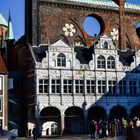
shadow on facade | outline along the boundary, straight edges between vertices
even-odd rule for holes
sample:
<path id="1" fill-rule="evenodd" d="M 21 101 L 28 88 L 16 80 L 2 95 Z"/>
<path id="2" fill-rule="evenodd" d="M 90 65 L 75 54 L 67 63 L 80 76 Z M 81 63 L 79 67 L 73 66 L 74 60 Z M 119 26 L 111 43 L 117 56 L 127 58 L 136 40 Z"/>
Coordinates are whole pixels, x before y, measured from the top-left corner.
<path id="1" fill-rule="evenodd" d="M 57 107 L 47 107 L 42 110 L 40 114 L 40 124 L 42 127 L 42 136 L 50 135 L 67 134 L 82 134 L 90 132 L 88 127 L 91 120 L 95 120 L 98 121 L 106 119 L 107 120 L 113 120 L 114 118 L 119 119 L 124 118 L 128 119 L 129 118 L 140 117 L 140 102 L 135 101 L 136 98 L 139 98 L 138 91 L 137 82 L 134 76 L 134 74 L 139 74 L 139 66 L 138 66 L 130 72 L 126 72 L 126 76 L 113 86 L 111 86 L 107 93 L 103 95 L 97 100 L 87 108 L 88 104 L 88 102 L 87 101 L 83 102 L 82 106 L 81 108 L 77 106 L 72 106 L 66 109 L 64 113 L 64 116 L 62 115 Z M 112 91 L 117 94 L 112 94 L 111 95 Z"/>

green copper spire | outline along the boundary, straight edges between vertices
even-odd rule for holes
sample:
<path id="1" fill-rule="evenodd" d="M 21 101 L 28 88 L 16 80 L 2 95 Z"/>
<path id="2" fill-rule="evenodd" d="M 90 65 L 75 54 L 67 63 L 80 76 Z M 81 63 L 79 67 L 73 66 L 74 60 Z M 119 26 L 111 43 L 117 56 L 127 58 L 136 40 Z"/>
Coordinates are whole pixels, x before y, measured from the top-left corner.
<path id="1" fill-rule="evenodd" d="M 6 40 L 13 40 L 14 38 L 13 29 L 11 19 L 10 12 L 9 10 L 9 14 L 8 25 L 8 30 L 6 36 Z"/>

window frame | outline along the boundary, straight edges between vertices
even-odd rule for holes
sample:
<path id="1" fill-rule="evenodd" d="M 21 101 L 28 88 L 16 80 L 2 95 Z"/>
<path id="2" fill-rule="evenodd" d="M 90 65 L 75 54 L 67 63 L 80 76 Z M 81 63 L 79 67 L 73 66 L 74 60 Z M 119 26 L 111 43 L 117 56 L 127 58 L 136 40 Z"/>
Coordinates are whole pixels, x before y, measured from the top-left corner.
<path id="1" fill-rule="evenodd" d="M 96 81 L 94 80 L 86 80 L 86 93 L 89 94 L 95 94 L 96 85 L 95 87 L 95 85 Z"/>
<path id="2" fill-rule="evenodd" d="M 66 58 L 65 54 L 61 53 L 59 53 L 57 57 L 57 66 L 60 67 L 66 67 Z"/>
<path id="3" fill-rule="evenodd" d="M 77 80 L 76 78 L 75 83 L 75 93 L 78 94 L 84 94 L 84 89 L 83 91 L 84 87 L 84 81 L 82 80 Z"/>
<path id="4" fill-rule="evenodd" d="M 119 95 L 126 95 L 127 91 L 126 90 L 127 86 L 127 82 L 126 79 L 121 80 L 119 82 L 119 86 L 118 84 L 119 88 Z M 120 91 L 121 91 L 121 92 L 120 93 Z"/>
<path id="5" fill-rule="evenodd" d="M 97 81 L 98 83 L 98 94 L 106 94 L 106 80 L 99 80 Z M 100 83 L 99 84 L 99 82 L 100 82 Z"/>
<path id="6" fill-rule="evenodd" d="M 73 86 L 72 81 L 71 79 L 63 79 L 63 93 L 66 94 L 72 94 L 73 90 L 72 92 L 72 84 Z"/>
<path id="7" fill-rule="evenodd" d="M 106 64 L 105 57 L 102 55 L 101 55 L 97 57 L 97 68 L 101 69 L 105 69 L 106 68 Z"/>
<path id="8" fill-rule="evenodd" d="M 115 58 L 113 56 L 109 56 L 107 59 L 107 69 L 115 69 Z"/>
<path id="9" fill-rule="evenodd" d="M 49 89 L 49 80 L 47 79 L 42 79 L 40 78 L 38 82 L 38 93 L 41 94 L 47 94 Z M 42 86 L 42 89 L 39 88 Z M 39 82 L 42 81 L 42 83 Z M 39 91 L 43 90 L 42 91 L 42 92 Z"/>
<path id="10" fill-rule="evenodd" d="M 61 80 L 59 79 L 51 79 L 51 94 L 60 94 L 61 92 Z M 53 81 L 54 81 L 54 82 L 53 83 Z"/>
<path id="11" fill-rule="evenodd" d="M 129 82 L 129 91 L 130 95 L 136 95 L 137 93 L 137 89 L 136 91 L 137 87 L 137 81 L 134 79 L 130 79 Z"/>
<path id="12" fill-rule="evenodd" d="M 109 93 L 111 95 L 116 95 L 116 82 L 117 84 L 116 80 L 108 80 L 108 89 L 107 93 Z"/>
<path id="13" fill-rule="evenodd" d="M 3 99 L 4 98 L 0 97 L 0 112 L 3 112 Z"/>

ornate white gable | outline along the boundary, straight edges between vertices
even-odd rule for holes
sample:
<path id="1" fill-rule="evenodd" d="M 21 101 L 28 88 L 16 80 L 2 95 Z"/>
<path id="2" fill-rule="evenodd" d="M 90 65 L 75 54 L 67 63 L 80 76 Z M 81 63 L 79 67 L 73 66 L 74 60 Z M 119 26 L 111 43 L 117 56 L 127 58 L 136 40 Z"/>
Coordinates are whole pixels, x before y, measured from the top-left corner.
<path id="1" fill-rule="evenodd" d="M 64 42 L 61 40 L 59 40 L 50 46 L 55 47 L 71 47 L 69 46 Z"/>
<path id="2" fill-rule="evenodd" d="M 103 49 L 115 49 L 116 48 L 114 44 L 113 43 L 112 38 L 108 37 L 107 35 L 103 35 L 98 42 L 98 45 L 97 43 L 96 48 Z"/>

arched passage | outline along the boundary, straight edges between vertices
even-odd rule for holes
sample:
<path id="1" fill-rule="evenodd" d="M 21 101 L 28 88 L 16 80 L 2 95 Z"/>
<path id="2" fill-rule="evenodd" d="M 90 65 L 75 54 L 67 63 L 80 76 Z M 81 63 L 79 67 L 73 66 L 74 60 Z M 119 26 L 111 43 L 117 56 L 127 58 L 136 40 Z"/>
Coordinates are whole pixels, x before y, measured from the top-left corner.
<path id="1" fill-rule="evenodd" d="M 131 109 L 130 116 L 132 118 L 136 117 L 140 118 L 140 105 L 138 106 L 136 106 Z"/>
<path id="2" fill-rule="evenodd" d="M 74 107 L 71 107 L 67 109 L 66 108 L 65 115 L 65 133 L 72 134 L 78 134 L 83 133 L 83 126 L 84 128 L 83 123 L 83 110 L 81 108 L 73 106 Z"/>
<path id="3" fill-rule="evenodd" d="M 110 120 L 112 120 L 116 118 L 116 119 L 127 118 L 127 112 L 125 108 L 121 106 L 117 106 L 113 107 L 110 111 Z"/>
<path id="4" fill-rule="evenodd" d="M 105 109 L 99 106 L 94 106 L 96 107 L 91 107 L 88 111 L 88 119 L 89 121 L 94 120 L 98 121 L 102 119 L 102 120 L 105 119 L 106 119 L 106 113 Z"/>
<path id="5" fill-rule="evenodd" d="M 56 135 L 60 134 L 61 130 L 60 127 L 61 129 L 60 125 L 61 127 L 60 123 L 61 125 L 61 115 L 60 110 L 55 107 L 47 107 L 43 109 L 42 109 L 40 113 L 40 122 L 41 134 L 42 136 L 51 135 Z M 52 129 L 52 125 L 58 126 L 54 128 L 56 129 Z M 45 125 L 47 124 L 52 124 L 50 125 Z M 51 127 L 48 127 L 49 126 Z"/>

